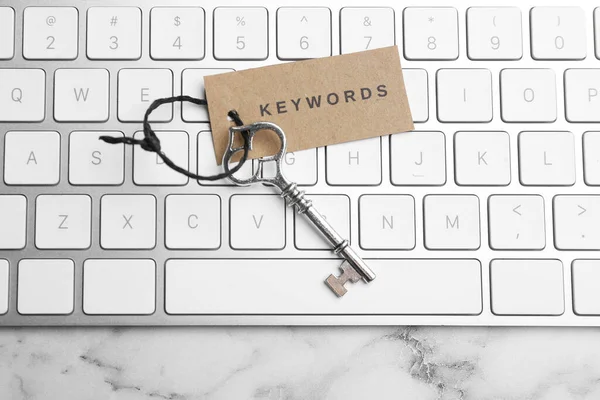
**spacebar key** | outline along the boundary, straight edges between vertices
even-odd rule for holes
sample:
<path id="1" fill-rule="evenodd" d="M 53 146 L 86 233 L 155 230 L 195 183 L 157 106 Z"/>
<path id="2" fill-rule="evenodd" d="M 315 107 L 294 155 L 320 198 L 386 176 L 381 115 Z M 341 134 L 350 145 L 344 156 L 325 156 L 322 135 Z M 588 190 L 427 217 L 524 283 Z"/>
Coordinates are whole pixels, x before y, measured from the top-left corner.
<path id="1" fill-rule="evenodd" d="M 166 312 L 173 314 L 337 314 L 440 315 L 470 315 L 482 313 L 481 263 L 475 259 L 451 260 L 367 260 L 370 267 L 377 272 L 377 279 L 367 285 L 357 283 L 350 294 L 342 299 L 335 297 L 321 281 L 341 263 L 337 260 L 177 260 L 166 261 Z"/>

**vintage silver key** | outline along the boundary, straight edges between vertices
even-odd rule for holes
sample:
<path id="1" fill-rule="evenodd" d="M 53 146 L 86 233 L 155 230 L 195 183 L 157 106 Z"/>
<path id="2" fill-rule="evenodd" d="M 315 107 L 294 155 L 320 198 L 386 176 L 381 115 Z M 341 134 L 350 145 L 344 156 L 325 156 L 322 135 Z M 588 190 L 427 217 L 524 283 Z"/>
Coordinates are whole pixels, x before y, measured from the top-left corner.
<path id="1" fill-rule="evenodd" d="M 325 219 L 313 206 L 311 201 L 305 198 L 304 191 L 299 190 L 296 183 L 290 182 L 282 173 L 282 162 L 286 153 L 287 142 L 283 130 L 277 125 L 267 122 L 259 122 L 248 125 L 231 127 L 229 131 L 229 142 L 228 147 L 223 157 L 223 164 L 228 166 L 234 154 L 244 151 L 244 147 L 235 147 L 235 138 L 237 133 L 248 132 L 249 145 L 251 150 L 253 137 L 259 130 L 271 130 L 279 137 L 281 144 L 279 151 L 274 155 L 257 159 L 256 170 L 250 178 L 240 179 L 233 175 L 229 177 L 232 182 L 242 186 L 257 183 L 261 183 L 274 186 L 280 189 L 281 195 L 287 202 L 288 206 L 295 207 L 298 213 L 306 216 L 332 245 L 334 253 L 340 255 L 345 259 L 340 267 L 342 273 L 338 276 L 330 275 L 325 281 L 328 287 L 339 297 L 343 296 L 347 291 L 345 285 L 348 281 L 355 283 L 361 279 L 367 283 L 375 279 L 375 274 L 349 244 L 348 240 L 341 237 Z M 262 173 L 264 162 L 275 162 L 276 174 L 271 177 L 264 177 Z"/>

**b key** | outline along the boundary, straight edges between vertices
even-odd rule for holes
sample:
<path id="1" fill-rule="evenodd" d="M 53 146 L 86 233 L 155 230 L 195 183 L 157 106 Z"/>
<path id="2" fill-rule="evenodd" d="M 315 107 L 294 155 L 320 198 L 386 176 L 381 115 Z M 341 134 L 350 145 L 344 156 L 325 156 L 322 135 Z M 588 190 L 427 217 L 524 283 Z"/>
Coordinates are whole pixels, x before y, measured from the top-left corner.
<path id="1" fill-rule="evenodd" d="M 282 162 L 286 153 L 287 142 L 283 130 L 277 125 L 267 122 L 259 122 L 248 125 L 229 127 L 229 142 L 228 147 L 223 157 L 223 163 L 226 169 L 235 153 L 244 151 L 244 147 L 236 147 L 235 142 L 236 133 L 246 132 L 251 150 L 253 137 L 259 130 L 269 130 L 274 132 L 278 137 L 281 143 L 279 151 L 275 154 L 257 160 L 256 169 L 251 177 L 242 180 L 232 175 L 228 178 L 234 183 L 241 186 L 257 183 L 261 183 L 277 187 L 281 192 L 281 196 L 285 199 L 288 206 L 293 207 L 311 221 L 322 235 L 331 243 L 334 253 L 342 256 L 345 260 L 340 267 L 343 272 L 338 276 L 330 275 L 325 281 L 328 287 L 339 297 L 343 296 L 347 291 L 345 284 L 349 281 L 353 283 L 357 282 L 361 279 L 367 283 L 375 279 L 375 274 L 349 244 L 348 240 L 339 235 L 320 213 L 316 210 L 311 201 L 305 198 L 305 192 L 298 189 L 297 184 L 289 181 L 282 172 Z M 275 174 L 268 176 L 263 175 L 263 165 L 268 162 L 275 163 Z"/>

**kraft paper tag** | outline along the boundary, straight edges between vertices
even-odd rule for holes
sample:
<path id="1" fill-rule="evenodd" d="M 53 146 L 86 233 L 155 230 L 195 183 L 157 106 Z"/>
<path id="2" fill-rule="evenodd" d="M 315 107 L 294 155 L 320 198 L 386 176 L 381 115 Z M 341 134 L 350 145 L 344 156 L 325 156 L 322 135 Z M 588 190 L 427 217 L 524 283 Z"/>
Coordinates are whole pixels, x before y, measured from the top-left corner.
<path id="1" fill-rule="evenodd" d="M 237 110 L 245 124 L 261 121 L 273 122 L 284 130 L 288 143 L 288 152 L 301 150 L 413 130 L 414 126 L 404 84 L 398 48 L 390 47 L 338 56 L 282 64 L 204 77 L 216 158 L 219 165 L 228 143 L 228 130 L 232 123 L 227 118 L 227 112 L 232 109 Z M 263 135 L 259 131 L 254 138 L 251 159 L 275 154 L 281 145 L 272 133 Z"/>

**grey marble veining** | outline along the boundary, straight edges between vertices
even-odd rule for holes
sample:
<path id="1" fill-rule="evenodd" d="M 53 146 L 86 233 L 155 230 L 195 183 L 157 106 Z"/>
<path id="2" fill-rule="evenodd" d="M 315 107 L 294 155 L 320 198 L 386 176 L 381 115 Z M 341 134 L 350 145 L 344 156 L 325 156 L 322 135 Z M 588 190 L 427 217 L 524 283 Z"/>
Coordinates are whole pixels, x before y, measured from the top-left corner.
<path id="1" fill-rule="evenodd" d="M 230 328 L 178 328 L 76 329 L 67 328 L 19 329 L 0 329 L 0 400 L 28 400 L 41 399 L 64 400 L 119 400 L 162 399 L 177 400 L 255 399 L 262 400 L 342 400 L 365 399 L 481 400 L 528 399 L 537 400 L 600 399 L 600 329 L 398 327 L 290 328 Z"/>

